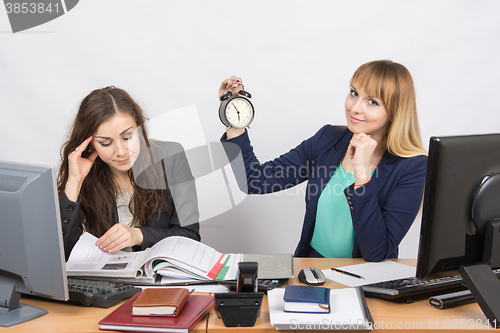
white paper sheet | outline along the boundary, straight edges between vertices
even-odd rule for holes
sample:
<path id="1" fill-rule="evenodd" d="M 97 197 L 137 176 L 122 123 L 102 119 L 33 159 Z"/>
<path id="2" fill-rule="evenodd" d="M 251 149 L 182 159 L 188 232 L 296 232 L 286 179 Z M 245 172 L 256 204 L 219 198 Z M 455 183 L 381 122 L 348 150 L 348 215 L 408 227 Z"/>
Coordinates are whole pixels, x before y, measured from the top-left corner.
<path id="1" fill-rule="evenodd" d="M 68 276 L 82 275 L 89 276 L 129 277 L 131 278 L 138 277 L 137 273 L 141 265 L 138 265 L 142 260 L 144 253 L 143 251 L 137 252 L 132 252 L 118 251 L 114 253 L 108 253 L 101 250 L 95 245 L 97 238 L 86 232 L 80 236 L 79 240 L 73 248 L 68 261 L 66 263 L 66 267 Z"/>
<path id="2" fill-rule="evenodd" d="M 416 268 L 411 266 L 399 263 L 389 260 L 378 262 L 373 262 L 347 266 L 339 267 L 334 267 L 363 277 L 364 279 L 355 278 L 344 274 L 338 273 L 330 269 L 321 270 L 327 279 L 352 287 L 364 285 L 378 282 L 410 277 L 415 277 Z"/>
<path id="3" fill-rule="evenodd" d="M 191 291 L 193 288 L 195 293 L 226 293 L 230 292 L 230 288 L 220 284 L 204 284 L 202 285 L 198 285 L 176 286 L 155 286 L 151 285 L 147 286 L 138 286 L 143 289 L 150 288 L 185 288 Z"/>

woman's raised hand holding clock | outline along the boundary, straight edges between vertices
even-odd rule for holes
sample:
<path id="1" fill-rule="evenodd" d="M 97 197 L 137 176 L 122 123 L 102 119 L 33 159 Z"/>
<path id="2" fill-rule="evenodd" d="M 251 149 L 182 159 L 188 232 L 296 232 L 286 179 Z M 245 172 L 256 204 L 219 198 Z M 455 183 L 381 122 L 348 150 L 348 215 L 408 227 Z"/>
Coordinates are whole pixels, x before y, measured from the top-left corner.
<path id="1" fill-rule="evenodd" d="M 228 91 L 232 92 L 233 94 L 237 95 L 239 91 L 243 89 L 243 82 L 241 78 L 235 76 L 231 76 L 231 78 L 225 79 L 221 84 L 219 88 L 218 95 L 219 97 Z M 231 127 L 226 131 L 227 137 L 229 139 L 239 136 L 245 132 L 245 128 L 239 128 Z"/>
<path id="2" fill-rule="evenodd" d="M 227 91 L 231 91 L 232 93 L 236 94 L 241 90 L 243 89 L 243 83 L 241 78 L 235 76 L 231 76 L 231 78 L 225 79 L 221 84 L 221 85 L 219 89 L 219 97 Z"/>

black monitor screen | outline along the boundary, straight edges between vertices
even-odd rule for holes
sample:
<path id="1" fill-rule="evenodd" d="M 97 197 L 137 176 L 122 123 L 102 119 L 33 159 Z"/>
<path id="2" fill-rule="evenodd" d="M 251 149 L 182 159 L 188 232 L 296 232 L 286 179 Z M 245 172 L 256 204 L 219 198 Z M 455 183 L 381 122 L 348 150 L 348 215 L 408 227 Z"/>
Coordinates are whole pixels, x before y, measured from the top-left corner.
<path id="1" fill-rule="evenodd" d="M 484 240 L 484 235 L 473 223 L 472 205 L 474 197 L 485 178 L 500 172 L 500 134 L 435 137 L 430 138 L 427 174 L 424 195 L 421 232 L 416 274 L 417 278 L 424 278 L 434 273 L 458 269 L 459 266 L 477 263 L 482 261 Z"/>

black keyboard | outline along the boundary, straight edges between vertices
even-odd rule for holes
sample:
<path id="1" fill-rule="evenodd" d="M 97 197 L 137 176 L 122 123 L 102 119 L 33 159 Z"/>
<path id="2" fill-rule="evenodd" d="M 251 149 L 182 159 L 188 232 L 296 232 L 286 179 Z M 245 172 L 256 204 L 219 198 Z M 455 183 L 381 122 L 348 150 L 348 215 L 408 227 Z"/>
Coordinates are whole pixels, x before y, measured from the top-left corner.
<path id="1" fill-rule="evenodd" d="M 261 292 L 266 292 L 269 290 L 280 287 L 284 285 L 288 282 L 289 278 L 286 278 L 282 279 L 258 279 L 258 291 Z M 237 281 L 233 280 L 225 280 L 221 281 L 217 281 L 217 283 L 224 285 L 231 289 L 231 290 L 236 291 L 237 287 Z M 212 282 L 207 282 L 210 283 L 214 283 Z"/>
<path id="2" fill-rule="evenodd" d="M 462 277 L 459 275 L 426 280 L 421 280 L 414 277 L 398 279 L 375 283 L 361 286 L 366 296 L 369 296 L 388 299 L 394 299 L 422 294 L 426 294 L 432 292 L 441 292 L 439 291 L 455 288 L 466 289 Z M 500 269 L 495 269 L 493 271 L 497 277 L 500 277 Z"/>
<path id="3" fill-rule="evenodd" d="M 258 291 L 261 291 L 266 292 L 275 288 L 281 287 L 283 285 L 287 283 L 288 279 L 288 278 L 284 279 L 259 279 L 258 282 Z"/>
<path id="4" fill-rule="evenodd" d="M 77 302 L 86 307 L 93 306 L 103 308 L 108 308 L 118 303 L 122 300 L 131 297 L 142 289 L 133 286 L 121 283 L 81 279 L 68 278 L 69 301 Z"/>

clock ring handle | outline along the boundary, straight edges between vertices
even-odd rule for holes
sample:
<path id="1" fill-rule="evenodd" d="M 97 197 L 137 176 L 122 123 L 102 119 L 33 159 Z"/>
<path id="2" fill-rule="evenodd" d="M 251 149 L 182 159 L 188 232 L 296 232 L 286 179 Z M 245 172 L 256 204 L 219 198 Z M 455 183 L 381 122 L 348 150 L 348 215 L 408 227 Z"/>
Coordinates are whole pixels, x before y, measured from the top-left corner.
<path id="1" fill-rule="evenodd" d="M 248 92 L 242 89 L 241 91 L 240 89 L 239 93 L 238 91 L 239 95 L 243 96 L 247 98 L 251 98 L 251 94 Z"/>
<path id="2" fill-rule="evenodd" d="M 229 86 L 229 84 L 226 88 L 226 92 L 221 95 L 220 98 L 221 101 L 224 101 L 230 98 L 233 94 L 232 92 L 227 90 Z M 238 94 L 247 98 L 251 98 L 252 97 L 250 93 L 244 90 L 244 88 L 243 84 L 241 84 L 243 88 L 243 89 L 238 92 Z"/>

